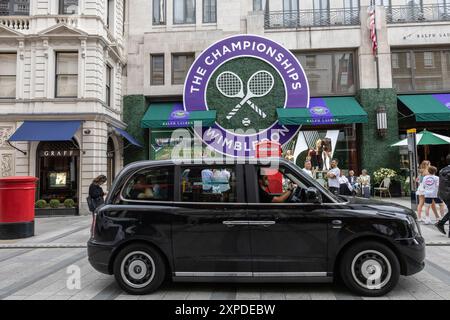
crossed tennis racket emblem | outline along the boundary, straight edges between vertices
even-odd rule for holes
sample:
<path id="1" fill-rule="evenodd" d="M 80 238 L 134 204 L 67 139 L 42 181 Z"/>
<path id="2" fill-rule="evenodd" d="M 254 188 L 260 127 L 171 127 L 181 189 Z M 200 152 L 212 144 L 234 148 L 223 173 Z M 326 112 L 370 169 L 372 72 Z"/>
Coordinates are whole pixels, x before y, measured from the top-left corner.
<path id="1" fill-rule="evenodd" d="M 249 99 L 266 96 L 272 89 L 274 85 L 274 77 L 267 71 L 261 70 L 254 73 L 249 79 L 247 83 L 247 93 L 244 95 L 244 89 L 243 82 L 239 76 L 233 72 L 227 71 L 222 72 L 216 79 L 216 86 L 221 94 L 229 98 L 241 98 L 241 100 L 227 115 L 226 117 L 229 121 L 240 109 L 246 102 L 261 118 L 266 118 L 267 114 Z"/>

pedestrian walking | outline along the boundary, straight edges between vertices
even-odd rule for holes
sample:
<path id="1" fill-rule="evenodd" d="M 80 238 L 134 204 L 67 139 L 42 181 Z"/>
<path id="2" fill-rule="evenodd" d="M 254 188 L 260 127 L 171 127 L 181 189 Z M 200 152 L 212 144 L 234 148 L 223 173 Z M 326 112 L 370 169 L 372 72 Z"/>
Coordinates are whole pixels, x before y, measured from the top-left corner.
<path id="1" fill-rule="evenodd" d="M 425 222 L 426 219 L 422 217 L 422 210 L 425 203 L 423 180 L 424 176 L 428 174 L 427 168 L 431 165 L 430 161 L 426 160 L 425 160 L 423 161 L 422 161 L 419 167 L 419 175 L 417 178 L 416 182 L 418 183 L 418 187 L 416 193 L 418 197 L 419 202 L 418 203 L 417 211 L 418 217 L 418 221 Z M 437 210 L 434 201 L 431 205 L 433 212 L 437 212 Z"/>
<path id="2" fill-rule="evenodd" d="M 437 171 L 437 168 L 433 166 L 429 166 L 427 170 L 428 174 L 424 176 L 422 184 L 423 184 L 424 191 L 426 216 L 425 220 L 425 224 L 430 224 L 431 222 L 429 215 L 430 209 L 433 202 L 439 205 L 442 217 L 444 213 L 444 204 L 442 200 L 438 197 L 439 179 L 436 175 Z M 438 221 L 440 218 L 439 214 L 433 210 Z"/>
<path id="3" fill-rule="evenodd" d="M 97 208 L 104 203 L 104 198 L 105 194 L 101 186 L 102 185 L 107 181 L 107 177 L 104 175 L 99 175 L 94 179 L 89 187 L 89 194 L 87 198 L 87 201 L 89 209 L 92 213 L 94 212 L 96 208 Z"/>
<path id="4" fill-rule="evenodd" d="M 339 193 L 340 185 L 339 177 L 340 179 L 340 170 L 338 167 L 338 161 L 337 159 L 333 159 L 330 164 L 331 168 L 327 173 L 328 183 L 329 190 L 336 195 L 340 194 Z"/>
<path id="5" fill-rule="evenodd" d="M 435 225 L 438 229 L 438 230 L 444 234 L 446 234 L 444 226 L 446 222 L 450 220 L 450 154 L 447 154 L 446 160 L 447 166 L 440 170 L 439 177 L 439 189 L 438 194 L 439 198 L 443 200 L 447 208 L 447 212 L 445 216 L 439 221 Z M 450 230 L 449 232 L 449 238 L 450 236 Z"/>

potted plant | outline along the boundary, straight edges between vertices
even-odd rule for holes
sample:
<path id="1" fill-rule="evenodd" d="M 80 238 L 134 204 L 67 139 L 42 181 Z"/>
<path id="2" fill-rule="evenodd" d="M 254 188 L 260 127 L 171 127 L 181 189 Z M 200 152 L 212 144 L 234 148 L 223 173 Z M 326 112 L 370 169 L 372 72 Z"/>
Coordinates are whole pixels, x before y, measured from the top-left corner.
<path id="1" fill-rule="evenodd" d="M 53 216 L 58 215 L 56 216 L 67 215 L 78 215 L 78 210 L 75 201 L 72 199 L 65 199 L 62 205 L 59 199 L 51 199 L 48 203 L 45 199 L 41 199 L 35 202 L 35 212 L 36 216 Z"/>
<path id="2" fill-rule="evenodd" d="M 388 168 L 381 168 L 377 170 L 376 170 L 373 175 L 374 179 L 374 187 L 378 187 L 383 180 L 387 178 L 391 179 L 390 180 L 389 191 L 392 196 L 401 196 L 401 185 L 397 178 L 396 177 L 398 176 L 396 171 L 392 169 Z"/>

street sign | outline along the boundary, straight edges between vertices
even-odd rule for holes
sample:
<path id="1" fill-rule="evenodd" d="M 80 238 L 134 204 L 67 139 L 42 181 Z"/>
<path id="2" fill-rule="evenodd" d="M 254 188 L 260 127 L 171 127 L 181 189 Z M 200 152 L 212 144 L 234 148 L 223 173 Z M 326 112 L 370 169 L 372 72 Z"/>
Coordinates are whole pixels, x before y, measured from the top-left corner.
<path id="1" fill-rule="evenodd" d="M 415 128 L 409 129 L 407 131 L 408 153 L 410 169 L 409 171 L 410 175 L 410 183 L 411 205 L 411 209 L 416 210 L 417 208 L 417 203 L 416 190 L 417 192 L 416 184 L 416 180 L 418 176 L 418 167 L 417 152 L 416 133 L 416 129 Z"/>

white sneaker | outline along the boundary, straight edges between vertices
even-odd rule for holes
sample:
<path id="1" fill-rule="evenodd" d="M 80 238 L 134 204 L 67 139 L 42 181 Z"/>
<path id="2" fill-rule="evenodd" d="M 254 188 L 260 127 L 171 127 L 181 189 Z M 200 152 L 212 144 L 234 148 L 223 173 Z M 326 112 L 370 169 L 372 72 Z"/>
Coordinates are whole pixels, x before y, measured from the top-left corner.
<path id="1" fill-rule="evenodd" d="M 430 218 L 431 217 L 427 217 L 426 216 L 425 221 L 424 223 L 428 225 L 428 224 L 432 224 L 432 222 Z"/>
<path id="2" fill-rule="evenodd" d="M 426 222 L 426 220 L 424 216 L 422 217 L 417 221 L 424 223 Z"/>

